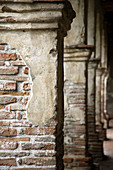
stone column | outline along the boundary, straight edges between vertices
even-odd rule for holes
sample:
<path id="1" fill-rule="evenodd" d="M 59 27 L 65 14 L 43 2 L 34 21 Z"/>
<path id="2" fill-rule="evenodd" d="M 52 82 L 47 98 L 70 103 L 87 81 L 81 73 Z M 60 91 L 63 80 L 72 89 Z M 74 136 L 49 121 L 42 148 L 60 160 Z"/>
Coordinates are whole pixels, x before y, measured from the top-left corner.
<path id="1" fill-rule="evenodd" d="M 106 106 L 106 102 L 107 88 L 107 81 L 109 74 L 109 72 L 105 69 L 103 69 L 102 77 L 101 84 L 102 82 L 101 87 L 101 120 L 104 125 L 104 128 L 108 128 L 108 124 L 109 116 L 106 109 L 107 109 Z"/>
<path id="2" fill-rule="evenodd" d="M 95 83 L 96 74 L 96 70 L 99 60 L 97 59 L 90 59 L 89 63 L 88 64 L 88 85 L 87 102 L 87 109 L 88 125 L 88 143 L 89 151 L 92 155 L 93 159 L 94 157 L 94 162 L 98 162 L 98 160 L 102 159 L 102 142 L 99 142 L 98 137 L 98 133 L 96 133 L 95 116 L 95 89 L 96 81 Z"/>
<path id="3" fill-rule="evenodd" d="M 104 140 L 106 137 L 106 132 L 103 128 L 103 125 L 101 121 L 101 80 L 102 72 L 102 68 L 97 68 L 96 71 L 96 94 L 95 98 L 96 98 L 95 106 L 96 120 L 96 130 L 99 134 L 99 138 L 100 140 Z"/>
<path id="4" fill-rule="evenodd" d="M 80 45 L 79 48 L 73 47 L 65 48 L 64 55 L 64 99 L 65 107 L 64 128 L 64 161 L 65 169 L 71 168 L 69 169 L 73 168 L 77 170 L 86 170 L 84 169 L 90 168 L 90 157 L 88 157 L 87 138 L 87 131 L 86 110 L 86 96 L 87 90 L 86 92 L 87 79 L 86 75 L 87 71 L 87 63 L 91 55 L 91 50 L 86 46 L 80 48 Z"/>
<path id="5" fill-rule="evenodd" d="M 66 36 L 67 32 L 70 28 L 70 24 L 75 16 L 75 13 L 72 8 L 70 3 L 64 0 L 46 0 L 48 1 L 42 0 L 38 1 L 26 0 L 10 1 L 12 0 L 2 0 L 2 3 L 0 0 L 0 38 L 7 43 L 11 45 L 11 53 L 15 49 L 18 55 L 18 59 L 16 57 L 9 55 L 6 52 L 0 55 L 1 56 L 0 60 L 6 60 L 5 67 L 14 65 L 19 67 L 19 72 L 18 76 L 14 75 L 14 76 L 1 75 L 0 80 L 6 80 L 8 81 L 13 79 L 17 82 L 16 90 L 20 92 L 22 91 L 23 79 L 27 81 L 28 77 L 27 76 L 23 77 L 23 63 L 20 61 L 24 61 L 28 67 L 25 72 L 25 75 L 28 69 L 30 70 L 30 76 L 32 84 L 32 92 L 29 99 L 27 107 L 23 107 L 24 103 L 21 96 L 19 100 L 22 105 L 20 108 L 18 104 L 8 104 L 9 113 L 11 114 L 11 109 L 16 112 L 16 114 L 24 110 L 24 115 L 29 123 L 29 124 L 26 123 L 21 126 L 18 119 L 17 122 L 17 133 L 15 133 L 15 136 L 27 135 L 28 138 L 26 142 L 22 144 L 16 145 L 18 153 L 20 153 L 24 150 L 29 150 L 28 157 L 21 157 L 21 163 L 18 162 L 19 159 L 18 156 L 13 156 L 17 163 L 13 165 L 19 169 L 25 166 L 28 169 L 32 169 L 34 166 L 37 170 L 41 166 L 42 169 L 56 169 L 60 170 L 63 169 L 63 120 L 64 117 L 63 98 L 63 40 L 64 36 Z M 13 93 L 9 92 L 8 96 L 9 95 L 18 95 L 21 93 Z M 12 63 L 12 59 L 17 60 Z M 9 122 L 7 129 L 11 125 Z M 4 91 L 3 95 L 6 94 Z M 19 58 L 20 54 L 21 58 Z M 26 148 L 24 147 L 26 144 Z"/>

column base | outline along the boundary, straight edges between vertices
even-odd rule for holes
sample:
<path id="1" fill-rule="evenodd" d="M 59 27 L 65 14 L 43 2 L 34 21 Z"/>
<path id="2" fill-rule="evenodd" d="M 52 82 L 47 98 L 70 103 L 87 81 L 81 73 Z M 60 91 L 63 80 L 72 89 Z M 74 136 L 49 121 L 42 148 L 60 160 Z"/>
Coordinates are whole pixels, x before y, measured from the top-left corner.
<path id="1" fill-rule="evenodd" d="M 102 124 L 98 124 L 100 125 L 96 125 L 96 132 L 98 132 L 99 140 L 100 140 L 104 141 L 106 138 L 106 129 L 104 129 Z"/>

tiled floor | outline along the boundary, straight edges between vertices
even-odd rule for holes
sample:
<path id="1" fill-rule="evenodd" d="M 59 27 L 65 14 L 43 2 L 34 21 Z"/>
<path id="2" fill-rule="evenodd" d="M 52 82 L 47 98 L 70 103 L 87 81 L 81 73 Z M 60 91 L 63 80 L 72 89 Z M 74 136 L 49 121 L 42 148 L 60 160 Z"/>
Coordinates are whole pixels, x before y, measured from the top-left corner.
<path id="1" fill-rule="evenodd" d="M 103 143 L 104 149 L 104 153 L 107 157 L 108 155 L 108 159 L 101 162 L 100 170 L 113 170 L 113 118 L 111 121 L 110 119 L 109 125 L 110 127 L 107 131 L 107 139 L 109 140 L 104 141 L 104 145 Z"/>

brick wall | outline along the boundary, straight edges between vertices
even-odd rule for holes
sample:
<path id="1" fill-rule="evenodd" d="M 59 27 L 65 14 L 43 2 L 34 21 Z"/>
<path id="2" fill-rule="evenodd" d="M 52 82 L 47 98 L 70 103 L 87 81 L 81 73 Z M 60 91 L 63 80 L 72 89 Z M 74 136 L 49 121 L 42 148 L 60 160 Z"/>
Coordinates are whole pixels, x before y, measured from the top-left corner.
<path id="1" fill-rule="evenodd" d="M 5 169 L 11 170 L 22 169 L 26 170 L 44 169 L 48 170 L 51 169 L 55 169 L 56 164 L 55 151 L 55 128 L 56 122 L 54 117 L 49 121 L 47 125 L 43 126 L 38 126 L 38 124 L 34 124 L 27 119 L 27 111 L 26 111 L 28 103 L 32 94 L 32 81 L 30 75 L 30 69 L 25 63 L 20 55 L 16 49 L 12 48 L 6 43 L 0 40 L 0 170 Z"/>
<path id="2" fill-rule="evenodd" d="M 85 84 L 83 83 L 77 83 L 75 84 L 71 82 L 67 81 L 66 83 L 65 81 L 65 88 L 64 92 L 67 97 L 68 104 L 68 108 L 65 110 L 64 125 L 64 161 L 65 169 L 75 169 L 75 167 L 81 170 L 90 170 L 91 168 L 91 158 L 89 157 L 88 156 L 86 145 L 87 145 L 87 141 L 86 128 L 85 124 L 81 123 L 78 116 L 78 121 L 73 118 L 70 113 L 71 111 L 69 110 L 75 107 L 79 109 L 79 108 L 85 112 L 86 107 L 85 100 Z M 75 115 L 76 117 L 76 113 L 75 111 Z"/>

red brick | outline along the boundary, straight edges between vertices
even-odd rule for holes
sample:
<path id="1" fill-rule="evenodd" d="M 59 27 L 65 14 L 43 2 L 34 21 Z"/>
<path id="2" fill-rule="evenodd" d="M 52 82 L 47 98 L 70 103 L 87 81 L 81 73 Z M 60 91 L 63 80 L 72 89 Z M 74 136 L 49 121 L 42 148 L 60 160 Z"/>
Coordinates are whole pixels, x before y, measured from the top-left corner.
<path id="1" fill-rule="evenodd" d="M 12 103 L 16 103 L 17 102 L 17 98 L 8 96 L 4 96 L 0 97 L 0 104 L 3 105 L 4 105 Z"/>
<path id="2" fill-rule="evenodd" d="M 17 137 L 19 138 L 13 137 L 0 137 L 0 141 L 10 142 L 14 142 L 25 141 L 30 141 L 30 138 L 28 137 Z"/>
<path id="3" fill-rule="evenodd" d="M 0 150 L 15 150 L 18 146 L 18 144 L 14 142 L 0 142 Z"/>
<path id="4" fill-rule="evenodd" d="M 42 142 L 40 141 L 47 142 L 45 141 L 51 142 L 55 142 L 55 136 L 45 135 L 44 136 L 40 136 L 36 137 L 35 141 Z"/>
<path id="5" fill-rule="evenodd" d="M 18 67 L 5 67 L 7 68 L 3 67 L 1 68 L 0 69 L 0 73 L 1 75 L 5 75 L 14 74 L 12 75 L 17 74 L 18 74 Z"/>
<path id="6" fill-rule="evenodd" d="M 26 128 L 21 131 L 21 134 L 32 135 L 37 135 L 38 133 L 37 134 L 38 130 L 37 132 L 37 127 L 32 127 L 34 128 Z"/>
<path id="7" fill-rule="evenodd" d="M 24 74 L 29 74 L 29 69 L 30 68 L 26 67 L 24 69 Z"/>
<path id="8" fill-rule="evenodd" d="M 1 111 L 0 113 L 0 117 L 1 121 L 3 119 L 15 119 L 16 117 L 16 112 L 13 111 L 9 112 Z"/>
<path id="9" fill-rule="evenodd" d="M 18 104 L 13 105 L 15 104 L 11 105 L 8 107 L 6 107 L 6 110 L 17 111 L 25 111 L 26 109 L 26 107 L 25 106 L 21 104 L 22 105 Z"/>
<path id="10" fill-rule="evenodd" d="M 8 90 L 6 91 L 11 90 L 16 90 L 16 82 L 5 82 L 4 85 L 3 89 L 0 88 L 0 90 Z"/>
<path id="11" fill-rule="evenodd" d="M 23 90 L 27 90 L 25 91 L 30 90 L 31 90 L 31 83 L 24 83 L 23 86 Z"/>
<path id="12" fill-rule="evenodd" d="M 27 105 L 29 98 L 27 97 L 21 97 L 19 98 L 18 99 L 18 103 L 23 105 Z"/>
<path id="13" fill-rule="evenodd" d="M 21 56 L 19 55 L 18 54 L 18 59 L 21 60 L 22 60 Z"/>
<path id="14" fill-rule="evenodd" d="M 20 120 L 22 119 L 22 114 L 21 113 L 17 113 L 17 119 Z"/>
<path id="15" fill-rule="evenodd" d="M 11 64 L 15 66 L 25 66 L 26 65 L 25 62 L 21 61 L 12 61 Z"/>
<path id="16" fill-rule="evenodd" d="M 13 127 L 31 127 L 32 123 L 28 121 L 14 121 L 9 124 Z"/>
<path id="17" fill-rule="evenodd" d="M 6 95 L 19 96 L 26 96 L 27 94 L 27 96 L 31 94 L 28 92 L 23 92 L 9 91 L 0 91 L 0 95 Z"/>
<path id="18" fill-rule="evenodd" d="M 0 126 L 9 126 L 10 124 L 10 122 L 6 121 L 0 121 Z"/>
<path id="19" fill-rule="evenodd" d="M 0 90 L 16 90 L 16 82 L 10 81 L 1 81 L 0 84 Z"/>
<path id="20" fill-rule="evenodd" d="M 0 76 L 0 80 L 12 80 L 21 82 L 26 81 L 30 80 L 29 79 L 29 77 L 21 76 Z"/>
<path id="21" fill-rule="evenodd" d="M 55 149 L 55 145 L 50 143 L 34 143 L 36 144 L 28 143 L 22 143 L 21 145 L 23 150 L 54 150 Z"/>
<path id="22" fill-rule="evenodd" d="M 56 164 L 56 161 L 54 157 L 52 158 L 23 158 L 23 164 L 28 165 L 32 165 L 43 166 L 47 166 Z"/>
<path id="23" fill-rule="evenodd" d="M 9 60 L 16 60 L 17 58 L 17 54 L 15 53 L 0 53 L 0 60 L 6 61 Z"/>
<path id="24" fill-rule="evenodd" d="M 18 152 L 14 151 L 16 152 L 0 152 L 0 157 L 20 157 L 29 156 L 31 154 L 27 152 L 28 153 L 24 152 Z"/>
<path id="25" fill-rule="evenodd" d="M 68 157 L 64 157 L 64 159 L 63 157 L 64 163 L 69 163 L 73 162 L 73 158 Z"/>
<path id="26" fill-rule="evenodd" d="M 47 151 L 42 150 L 40 151 L 38 151 L 34 153 L 34 156 L 37 157 L 54 157 L 56 154 L 55 150 L 54 152 L 51 152 L 51 149 L 50 152 L 46 150 Z"/>
<path id="27" fill-rule="evenodd" d="M 10 159 L 0 159 L 0 165 L 3 166 L 16 166 L 16 160 L 12 158 L 8 158 Z"/>
<path id="28" fill-rule="evenodd" d="M 41 135 L 46 134 L 44 135 L 54 134 L 55 132 L 55 128 L 50 127 L 48 128 L 39 128 L 35 127 L 33 128 L 29 128 L 23 129 L 22 134 L 31 135 Z"/>
<path id="29" fill-rule="evenodd" d="M 16 136 L 17 134 L 17 130 L 16 129 L 12 129 L 7 127 L 0 127 L 0 136 Z"/>

